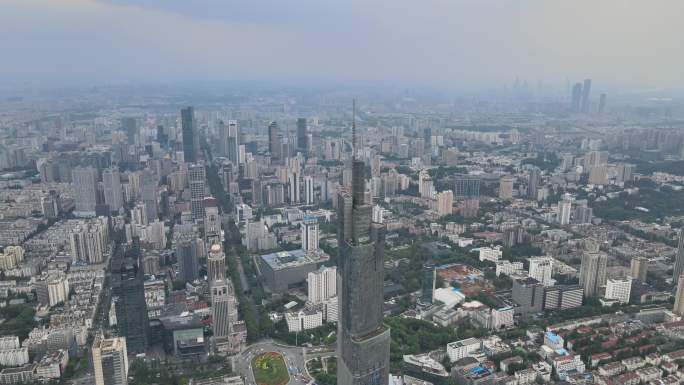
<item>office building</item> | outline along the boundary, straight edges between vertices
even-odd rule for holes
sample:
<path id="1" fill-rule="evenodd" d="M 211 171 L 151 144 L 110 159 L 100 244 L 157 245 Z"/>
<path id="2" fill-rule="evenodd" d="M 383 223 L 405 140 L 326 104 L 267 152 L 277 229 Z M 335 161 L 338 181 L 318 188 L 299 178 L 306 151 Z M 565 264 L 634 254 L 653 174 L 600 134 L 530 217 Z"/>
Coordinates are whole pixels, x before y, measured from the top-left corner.
<path id="1" fill-rule="evenodd" d="M 232 326 L 238 319 L 238 314 L 237 303 L 233 285 L 229 280 L 226 279 L 212 280 L 210 289 L 211 293 L 213 332 L 214 337 L 219 339 L 228 337 L 231 333 Z"/>
<path id="2" fill-rule="evenodd" d="M 74 198 L 75 204 L 75 215 L 80 216 L 91 217 L 96 215 L 98 172 L 96 168 L 90 167 L 75 167 L 71 172 L 72 183 L 75 194 Z"/>
<path id="3" fill-rule="evenodd" d="M 592 80 L 590 79 L 585 79 L 584 82 L 582 89 L 582 95 L 581 112 L 585 113 L 589 113 L 590 111 L 590 102 L 589 100 Z"/>
<path id="4" fill-rule="evenodd" d="M 543 312 L 544 298 L 544 286 L 540 282 L 533 278 L 522 278 L 513 280 L 512 295 L 512 299 L 518 306 L 515 307 L 515 313 L 526 316 Z"/>
<path id="5" fill-rule="evenodd" d="M 600 114 L 604 114 L 606 110 L 607 102 L 607 96 L 605 93 L 601 93 L 600 96 L 598 109 L 598 113 Z"/>
<path id="6" fill-rule="evenodd" d="M 151 169 L 145 169 L 142 174 L 142 183 L 141 194 L 147 220 L 150 222 L 159 218 L 158 185 L 159 183 L 156 175 Z"/>
<path id="7" fill-rule="evenodd" d="M 121 129 L 126 135 L 128 145 L 135 144 L 136 136 L 138 132 L 137 125 L 137 120 L 133 117 L 121 117 L 120 122 Z"/>
<path id="8" fill-rule="evenodd" d="M 452 214 L 453 206 L 453 193 L 450 189 L 437 194 L 437 213 L 440 217 Z"/>
<path id="9" fill-rule="evenodd" d="M 433 303 L 434 297 L 434 292 L 436 288 L 436 266 L 432 263 L 428 262 L 423 265 L 422 272 L 422 287 L 420 301 L 423 304 L 428 305 Z"/>
<path id="10" fill-rule="evenodd" d="M 308 302 L 314 305 L 320 304 L 337 295 L 337 268 L 333 266 L 331 267 L 322 267 L 318 270 L 308 273 L 307 281 L 308 295 Z"/>
<path id="11" fill-rule="evenodd" d="M 642 283 L 646 283 L 647 279 L 649 260 L 648 258 L 638 256 L 631 259 L 631 274 L 632 279 L 636 280 Z"/>
<path id="12" fill-rule="evenodd" d="M 481 349 L 481 340 L 474 338 L 468 338 L 466 339 L 449 343 L 447 345 L 447 355 L 449 359 L 452 363 L 467 357 L 476 351 Z"/>
<path id="13" fill-rule="evenodd" d="M 352 180 L 351 193 L 344 191 L 338 192 L 338 244 L 339 256 L 338 263 L 340 288 L 339 297 L 338 345 L 338 359 L 337 384 L 354 385 L 370 384 L 387 385 L 389 378 L 390 329 L 383 323 L 383 308 L 384 252 L 386 225 L 371 222 L 371 203 L 366 201 L 365 164 L 357 158 L 355 153 L 352 165 Z M 352 128 L 354 138 L 356 138 L 355 119 Z M 354 143 L 355 152 L 358 146 Z"/>
<path id="14" fill-rule="evenodd" d="M 95 385 L 128 385 L 128 356 L 126 338 L 121 337 L 109 338 L 107 339 L 97 336 L 92 347 L 92 356 L 94 371 Z"/>
<path id="15" fill-rule="evenodd" d="M 189 163 L 193 163 L 197 162 L 197 158 L 199 151 L 199 140 L 194 115 L 194 108 L 190 106 L 184 109 L 181 109 L 181 123 L 183 146 L 183 152 L 184 162 Z"/>
<path id="16" fill-rule="evenodd" d="M 193 221 L 203 221 L 206 215 L 204 207 L 204 203 L 206 184 L 206 172 L 205 167 L 201 164 L 193 164 L 188 166 L 188 180 L 191 198 L 191 213 Z"/>
<path id="17" fill-rule="evenodd" d="M 302 250 L 307 253 L 316 252 L 319 250 L 319 230 L 318 221 L 316 217 L 306 215 L 301 225 L 301 238 Z"/>
<path id="18" fill-rule="evenodd" d="M 192 282 L 199 278 L 199 250 L 198 239 L 191 233 L 177 237 L 175 241 L 175 253 L 179 268 L 179 273 L 177 279 L 184 282 Z"/>
<path id="19" fill-rule="evenodd" d="M 571 102 L 571 110 L 576 113 L 580 112 L 581 108 L 582 92 L 582 84 L 580 83 L 575 83 L 572 89 Z"/>
<path id="20" fill-rule="evenodd" d="M 585 297 L 594 297 L 599 295 L 600 288 L 605 285 L 607 276 L 607 255 L 596 252 L 586 252 L 582 257 L 579 281 L 583 288 Z"/>
<path id="21" fill-rule="evenodd" d="M 549 286 L 544 288 L 544 310 L 563 310 L 582 306 L 583 300 L 583 288 L 578 285 L 557 285 L 555 286 Z"/>
<path id="22" fill-rule="evenodd" d="M 210 248 L 207 258 L 207 268 L 208 280 L 210 283 L 215 280 L 221 280 L 225 278 L 226 267 L 225 266 L 225 254 L 222 249 L 220 244 L 213 244 Z"/>
<path id="23" fill-rule="evenodd" d="M 139 353 L 145 352 L 149 344 L 148 316 L 144 288 L 144 273 L 137 262 L 136 258 L 119 258 L 114 263 L 112 279 L 113 289 L 113 298 L 117 322 L 118 334 L 126 339 L 126 346 L 129 351 Z"/>
<path id="24" fill-rule="evenodd" d="M 308 134 L 307 120 L 304 118 L 297 118 L 297 150 L 305 155 L 308 154 L 309 145 L 308 140 L 309 137 Z"/>
<path id="25" fill-rule="evenodd" d="M 684 227 L 679 232 L 678 245 L 677 252 L 675 258 L 673 273 L 673 282 L 677 281 L 680 275 L 684 274 Z"/>
<path id="26" fill-rule="evenodd" d="M 684 274 L 679 276 L 677 283 L 675 295 L 675 301 L 673 311 L 676 315 L 684 316 Z"/>
<path id="27" fill-rule="evenodd" d="M 503 200 L 509 200 L 513 198 L 513 194 L 514 178 L 509 175 L 505 175 L 500 178 L 499 194 L 499 198 Z"/>
<path id="28" fill-rule="evenodd" d="M 307 253 L 302 250 L 294 250 L 290 251 L 284 251 L 263 255 L 258 258 L 259 267 L 264 279 L 264 284 L 266 288 L 273 292 L 286 292 L 289 288 L 301 285 L 306 281 L 309 272 L 319 269 L 325 262 L 329 260 L 329 256 L 321 251 L 314 253 Z"/>
<path id="29" fill-rule="evenodd" d="M 117 167 L 104 169 L 102 173 L 104 196 L 105 204 L 108 205 L 110 212 L 118 212 L 123 206 L 123 194 L 119 170 Z"/>
<path id="30" fill-rule="evenodd" d="M 631 291 L 632 281 L 632 277 L 627 277 L 625 278 L 614 278 L 608 279 L 606 283 L 605 298 L 609 300 L 613 300 L 617 301 L 621 303 L 629 303 Z"/>
<path id="31" fill-rule="evenodd" d="M 269 145 L 268 149 L 272 159 L 280 159 L 281 143 L 281 139 L 279 133 L 278 123 L 274 121 L 269 124 L 268 129 L 268 145 Z"/>

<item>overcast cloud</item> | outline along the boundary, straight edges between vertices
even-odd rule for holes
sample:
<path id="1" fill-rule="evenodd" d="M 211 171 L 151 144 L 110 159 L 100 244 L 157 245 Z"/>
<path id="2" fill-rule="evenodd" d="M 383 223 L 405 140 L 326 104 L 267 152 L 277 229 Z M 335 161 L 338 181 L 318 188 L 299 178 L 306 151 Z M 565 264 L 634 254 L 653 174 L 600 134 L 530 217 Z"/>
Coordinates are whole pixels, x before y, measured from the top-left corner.
<path id="1" fill-rule="evenodd" d="M 605 84 L 684 87 L 684 0 L 629 1 L 617 0 L 251 0 L 0 0 L 0 81 L 65 82 L 93 82 L 260 79 L 271 80 L 380 81 L 384 82 L 442 84 L 453 86 L 489 86 L 510 82 L 514 77 L 555 83 L 591 77 Z"/>

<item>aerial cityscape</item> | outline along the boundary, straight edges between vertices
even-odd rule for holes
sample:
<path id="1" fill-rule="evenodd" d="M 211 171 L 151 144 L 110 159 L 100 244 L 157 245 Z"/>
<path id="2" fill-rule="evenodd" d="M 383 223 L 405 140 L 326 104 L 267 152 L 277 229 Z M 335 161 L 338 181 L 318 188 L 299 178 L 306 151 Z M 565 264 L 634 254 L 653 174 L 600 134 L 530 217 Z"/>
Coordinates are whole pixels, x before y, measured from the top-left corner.
<path id="1" fill-rule="evenodd" d="M 681 17 L 684 5 L 673 1 L 640 4 L 609 0 L 581 21 L 617 39 L 601 56 L 586 30 L 577 31 L 563 18 L 595 3 L 583 0 L 569 5 L 459 0 L 370 4 L 357 15 L 359 3 L 322 5 L 308 0 L 254 4 L 250 2 L 107 0 L 8 0 L 0 9 L 0 40 L 8 56 L 0 66 L 0 385 L 513 385 L 546 384 L 649 385 L 684 384 L 684 95 Z M 472 20 L 495 24 L 515 12 L 521 26 L 508 20 L 493 32 Z M 568 45 L 562 54 L 551 48 L 537 29 Z M 508 32 L 520 49 L 512 53 L 502 40 Z M 616 9 L 622 20 L 598 22 L 610 17 Z M 379 13 L 398 21 L 387 27 Z M 632 37 L 648 33 L 657 43 Z M 648 62 L 657 53 L 666 64 Z"/>

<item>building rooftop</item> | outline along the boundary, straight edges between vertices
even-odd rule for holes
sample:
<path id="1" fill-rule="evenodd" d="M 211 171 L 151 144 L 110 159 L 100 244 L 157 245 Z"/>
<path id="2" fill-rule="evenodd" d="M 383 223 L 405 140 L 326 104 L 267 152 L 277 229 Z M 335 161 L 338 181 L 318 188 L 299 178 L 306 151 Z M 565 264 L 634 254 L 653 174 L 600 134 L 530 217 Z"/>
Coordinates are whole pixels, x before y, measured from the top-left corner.
<path id="1" fill-rule="evenodd" d="M 280 270 L 298 267 L 304 265 L 318 263 L 322 263 L 329 260 L 329 256 L 321 251 L 317 253 L 308 253 L 300 249 L 298 250 L 284 251 L 263 255 L 260 258 L 274 270 Z"/>

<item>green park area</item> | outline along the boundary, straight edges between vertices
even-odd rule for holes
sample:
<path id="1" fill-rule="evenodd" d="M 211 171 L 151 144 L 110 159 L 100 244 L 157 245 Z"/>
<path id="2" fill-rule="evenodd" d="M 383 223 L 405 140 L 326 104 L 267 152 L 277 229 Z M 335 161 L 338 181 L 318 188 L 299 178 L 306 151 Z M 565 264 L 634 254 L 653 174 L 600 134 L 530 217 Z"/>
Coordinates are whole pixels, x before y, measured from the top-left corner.
<path id="1" fill-rule="evenodd" d="M 274 352 L 268 352 L 256 356 L 252 361 L 252 369 L 257 385 L 286 385 L 289 381 L 289 375 L 283 356 Z"/>

